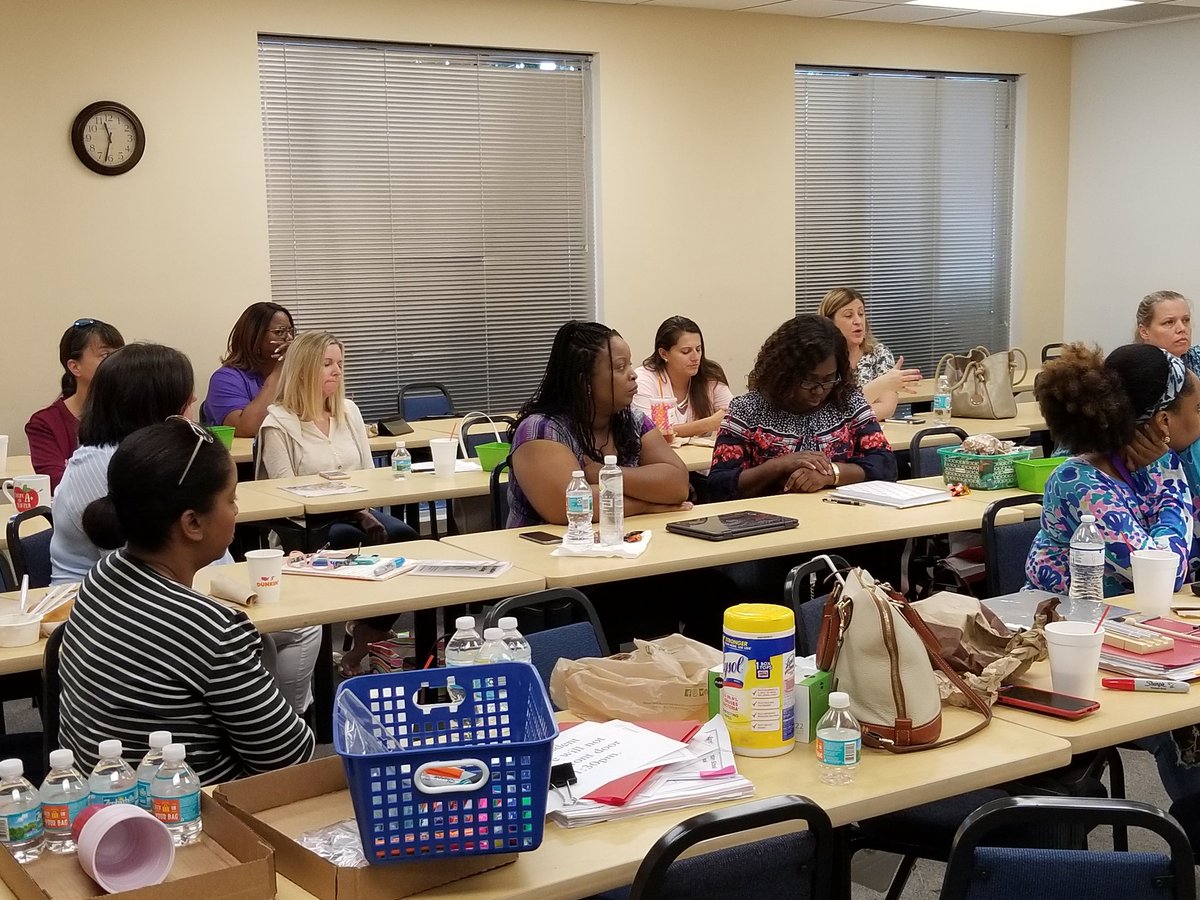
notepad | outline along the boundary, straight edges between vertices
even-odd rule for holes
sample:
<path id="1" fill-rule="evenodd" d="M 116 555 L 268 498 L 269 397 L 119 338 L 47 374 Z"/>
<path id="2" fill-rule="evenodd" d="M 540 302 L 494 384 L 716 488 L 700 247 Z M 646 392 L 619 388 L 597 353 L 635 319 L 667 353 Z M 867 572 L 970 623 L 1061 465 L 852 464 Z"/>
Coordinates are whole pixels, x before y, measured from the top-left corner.
<path id="1" fill-rule="evenodd" d="M 833 491 L 834 496 L 863 503 L 903 509 L 943 502 L 950 500 L 952 495 L 947 491 L 923 486 L 883 481 L 871 481 L 850 485 L 840 486 Z"/>

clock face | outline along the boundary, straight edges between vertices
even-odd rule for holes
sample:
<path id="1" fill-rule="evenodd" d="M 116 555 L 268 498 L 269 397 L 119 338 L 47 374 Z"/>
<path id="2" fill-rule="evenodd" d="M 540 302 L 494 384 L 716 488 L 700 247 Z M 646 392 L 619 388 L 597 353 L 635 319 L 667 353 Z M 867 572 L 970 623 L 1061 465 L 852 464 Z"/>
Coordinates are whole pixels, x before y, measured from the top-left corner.
<path id="1" fill-rule="evenodd" d="M 72 144 L 79 159 L 89 168 L 98 173 L 109 175 L 121 174 L 130 170 L 140 160 L 144 147 L 144 131 L 136 115 L 126 107 L 114 102 L 104 101 L 90 105 L 78 114 L 72 130 Z"/>

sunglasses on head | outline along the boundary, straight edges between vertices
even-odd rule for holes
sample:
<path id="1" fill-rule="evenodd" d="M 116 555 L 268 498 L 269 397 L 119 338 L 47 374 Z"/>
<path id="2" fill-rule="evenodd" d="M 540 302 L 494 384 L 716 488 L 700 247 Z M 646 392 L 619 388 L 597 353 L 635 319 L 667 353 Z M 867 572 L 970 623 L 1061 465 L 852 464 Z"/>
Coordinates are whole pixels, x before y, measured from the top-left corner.
<path id="1" fill-rule="evenodd" d="M 72 328 L 82 328 L 91 326 L 97 324 L 102 324 L 100 320 L 92 318 L 81 318 L 76 320 L 72 324 Z"/>
<path id="2" fill-rule="evenodd" d="M 197 438 L 197 442 L 187 463 L 176 485 L 181 486 L 192 466 L 202 444 L 215 442 L 213 434 L 192 420 L 180 415 L 173 415 L 168 417 L 166 421 L 178 421 L 186 424 Z"/>

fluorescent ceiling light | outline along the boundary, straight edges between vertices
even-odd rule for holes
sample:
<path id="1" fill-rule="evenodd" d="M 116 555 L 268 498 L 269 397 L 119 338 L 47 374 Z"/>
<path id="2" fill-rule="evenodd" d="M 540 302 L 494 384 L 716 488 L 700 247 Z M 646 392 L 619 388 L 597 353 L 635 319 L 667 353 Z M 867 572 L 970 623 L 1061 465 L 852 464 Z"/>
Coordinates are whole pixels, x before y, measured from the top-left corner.
<path id="1" fill-rule="evenodd" d="M 906 5 L 1036 16 L 1070 16 L 1140 4 L 1140 0 L 909 0 Z"/>

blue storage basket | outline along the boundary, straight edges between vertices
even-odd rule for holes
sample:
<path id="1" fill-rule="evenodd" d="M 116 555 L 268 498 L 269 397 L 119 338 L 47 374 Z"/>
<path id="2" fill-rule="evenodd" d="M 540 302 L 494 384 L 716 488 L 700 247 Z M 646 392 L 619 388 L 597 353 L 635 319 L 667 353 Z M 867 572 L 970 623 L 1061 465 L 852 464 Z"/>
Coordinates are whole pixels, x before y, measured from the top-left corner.
<path id="1" fill-rule="evenodd" d="M 553 744 L 558 732 L 548 695 L 533 666 L 525 663 L 497 663 L 485 665 L 356 676 L 340 684 L 338 698 L 349 691 L 378 719 L 373 735 L 390 748 L 381 752 L 351 752 L 346 749 L 346 715 L 341 702 L 334 702 L 334 748 L 343 759 L 366 859 L 372 864 L 414 860 L 536 850 L 542 840 Z M 450 692 L 453 702 L 426 706 L 417 702 L 422 688 L 442 688 Z"/>

